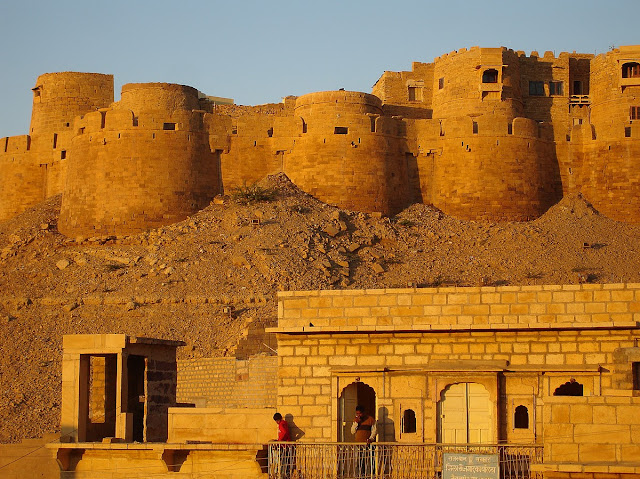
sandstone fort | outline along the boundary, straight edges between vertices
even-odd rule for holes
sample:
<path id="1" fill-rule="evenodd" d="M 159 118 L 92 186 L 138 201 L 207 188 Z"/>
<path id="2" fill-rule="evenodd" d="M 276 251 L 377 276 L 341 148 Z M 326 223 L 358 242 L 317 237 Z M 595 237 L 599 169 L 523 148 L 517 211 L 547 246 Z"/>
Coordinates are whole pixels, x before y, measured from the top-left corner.
<path id="1" fill-rule="evenodd" d="M 282 103 L 248 107 L 234 105 L 232 100 L 207 96 L 188 86 L 158 83 L 123 85 L 120 101 L 113 103 L 113 76 L 88 73 L 52 73 L 39 76 L 33 89 L 33 109 L 29 135 L 4 138 L 0 151 L 0 219 L 7 219 L 53 195 L 64 193 L 60 231 L 70 236 L 135 232 L 180 220 L 206 206 L 214 196 L 254 182 L 273 172 L 284 171 L 298 187 L 323 201 L 347 209 L 393 215 L 414 202 L 430 204 L 457 218 L 501 221 L 535 219 L 569 192 L 579 192 L 601 212 L 623 222 L 640 222 L 639 173 L 633 162 L 639 156 L 640 78 L 640 46 L 624 46 L 601 55 L 566 53 L 525 54 L 504 48 L 466 48 L 436 58 L 433 63 L 413 63 L 411 71 L 382 73 L 370 94 L 339 90 L 283 98 Z"/>

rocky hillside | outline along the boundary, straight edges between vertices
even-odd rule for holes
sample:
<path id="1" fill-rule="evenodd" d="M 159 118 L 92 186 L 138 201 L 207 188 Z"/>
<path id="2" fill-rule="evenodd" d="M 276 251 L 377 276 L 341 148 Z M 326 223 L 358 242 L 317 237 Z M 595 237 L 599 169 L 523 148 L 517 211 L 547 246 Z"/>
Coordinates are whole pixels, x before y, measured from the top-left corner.
<path id="1" fill-rule="evenodd" d="M 455 220 L 428 206 L 414 205 L 392 219 L 342 210 L 321 203 L 297 189 L 284 175 L 267 178 L 262 189 L 244 191 L 239 199 L 217 199 L 206 209 L 178 224 L 132 236 L 70 239 L 58 234 L 56 226 L 61 198 L 53 198 L 0 226 L 0 441 L 11 441 L 55 431 L 59 425 L 62 335 L 72 333 L 115 333 L 183 340 L 189 345 L 179 350 L 180 358 L 233 355 L 250 326 L 253 332 L 276 322 L 276 291 L 284 289 L 373 288 L 600 282 L 640 282 L 640 226 L 617 223 L 597 213 L 581 197 L 566 198 L 537 220 L 529 223 L 496 224 Z M 253 200 L 254 193 L 268 197 L 271 190 L 276 196 L 268 201 Z M 262 341 L 257 341 L 247 350 L 265 350 Z"/>

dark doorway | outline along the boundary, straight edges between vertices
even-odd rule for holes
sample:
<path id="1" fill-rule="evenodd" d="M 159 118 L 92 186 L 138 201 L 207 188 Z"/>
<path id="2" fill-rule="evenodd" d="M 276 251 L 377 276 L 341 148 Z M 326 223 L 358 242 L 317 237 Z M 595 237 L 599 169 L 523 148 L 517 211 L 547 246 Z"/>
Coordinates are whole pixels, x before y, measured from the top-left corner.
<path id="1" fill-rule="evenodd" d="M 144 442 L 146 399 L 146 359 L 144 356 L 130 355 L 127 359 L 128 395 L 127 408 L 127 412 L 133 414 L 133 441 Z"/>

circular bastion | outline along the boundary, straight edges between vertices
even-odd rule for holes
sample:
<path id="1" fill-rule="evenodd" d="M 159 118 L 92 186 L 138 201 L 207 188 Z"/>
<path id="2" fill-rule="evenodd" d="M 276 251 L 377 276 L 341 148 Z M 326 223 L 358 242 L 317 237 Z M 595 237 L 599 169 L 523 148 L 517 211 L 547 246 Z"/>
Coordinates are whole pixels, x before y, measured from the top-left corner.
<path id="1" fill-rule="evenodd" d="M 301 96 L 296 101 L 294 112 L 299 128 L 291 154 L 285 160 L 284 171 L 298 187 L 322 201 L 346 209 L 387 214 L 395 214 L 407 206 L 407 171 L 403 147 L 404 124 L 401 120 L 382 116 L 382 104 L 379 98 L 371 94 L 339 90 L 312 93 Z"/>

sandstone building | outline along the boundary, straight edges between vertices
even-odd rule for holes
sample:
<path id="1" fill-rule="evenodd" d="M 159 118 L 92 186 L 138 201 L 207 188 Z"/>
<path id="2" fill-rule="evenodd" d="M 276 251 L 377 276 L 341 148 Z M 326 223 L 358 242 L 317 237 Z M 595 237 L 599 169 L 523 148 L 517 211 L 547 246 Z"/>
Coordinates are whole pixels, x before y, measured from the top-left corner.
<path id="1" fill-rule="evenodd" d="M 204 207 L 214 196 L 254 182 L 273 172 L 283 171 L 303 190 L 340 208 L 393 214 L 415 202 L 429 203 L 458 218 L 498 221 L 535 219 L 567 193 L 581 192 L 599 211 L 619 221 L 640 222 L 640 174 L 635 162 L 640 154 L 640 46 L 624 46 L 600 55 L 565 53 L 526 54 L 508 49 L 473 47 L 446 54 L 429 63 L 413 63 L 411 71 L 382 73 L 371 94 L 346 91 L 317 92 L 283 99 L 282 103 L 247 107 L 234 105 L 227 99 L 207 97 L 191 87 L 159 83 L 123 85 L 120 101 L 113 103 L 113 76 L 87 73 L 50 73 L 36 79 L 30 133 L 0 141 L 0 220 L 7 219 L 52 195 L 64 193 L 59 230 L 68 235 L 93 235 L 135 232 L 180 220 Z"/>
<path id="2" fill-rule="evenodd" d="M 640 284 L 590 284 L 467 288 L 451 287 L 409 289 L 283 292 L 279 296 L 278 325 L 269 331 L 278 337 L 277 366 L 266 382 L 249 367 L 246 374 L 230 373 L 227 383 L 241 383 L 243 389 L 258 385 L 265 395 L 259 405 L 230 388 L 221 395 L 209 390 L 211 403 L 194 404 L 194 395 L 207 390 L 211 360 L 175 361 L 176 342 L 112 335 L 80 335 L 64 337 L 61 442 L 48 445 L 62 469 L 60 477 L 77 479 L 99 477 L 122 478 L 143 470 L 154 477 L 280 478 L 278 445 L 264 446 L 276 433 L 271 417 L 276 408 L 287 418 L 295 437 L 295 477 L 396 478 L 440 477 L 443 451 L 499 453 L 502 478 L 636 478 L 640 473 Z M 377 418 L 379 435 L 374 454 L 378 475 L 357 476 L 351 466 L 354 457 L 344 452 L 354 447 L 350 426 L 356 404 L 362 404 Z M 199 380 L 185 370 L 201 370 Z"/>

